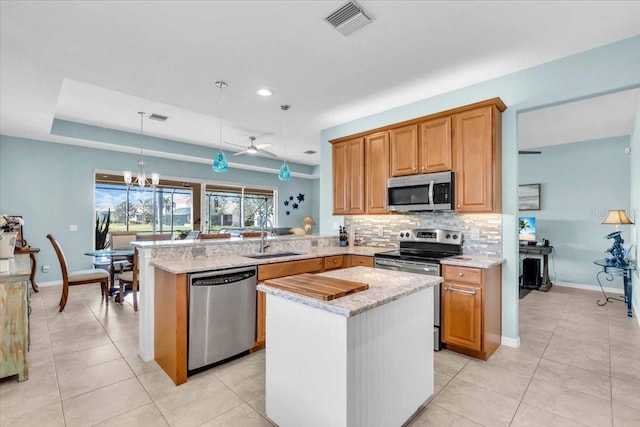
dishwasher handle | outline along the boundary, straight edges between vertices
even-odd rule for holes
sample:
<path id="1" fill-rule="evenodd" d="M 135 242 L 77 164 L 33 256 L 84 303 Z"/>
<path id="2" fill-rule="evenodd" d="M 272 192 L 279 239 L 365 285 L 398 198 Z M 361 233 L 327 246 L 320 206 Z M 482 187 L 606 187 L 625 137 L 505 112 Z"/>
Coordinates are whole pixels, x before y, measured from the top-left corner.
<path id="1" fill-rule="evenodd" d="M 205 274 L 192 275 L 190 279 L 190 284 L 192 287 L 225 285 L 243 281 L 256 276 L 256 272 L 254 268 L 251 270 L 246 270 L 235 272 L 221 272 L 216 274 L 216 272 Z"/>

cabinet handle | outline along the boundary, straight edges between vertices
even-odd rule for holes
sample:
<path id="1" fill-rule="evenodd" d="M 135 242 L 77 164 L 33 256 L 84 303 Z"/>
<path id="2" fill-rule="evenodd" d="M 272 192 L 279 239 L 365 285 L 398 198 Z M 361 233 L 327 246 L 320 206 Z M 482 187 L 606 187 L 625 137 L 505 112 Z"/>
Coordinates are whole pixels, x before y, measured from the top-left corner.
<path id="1" fill-rule="evenodd" d="M 464 273 L 463 272 L 459 272 L 459 277 L 463 277 L 464 275 Z"/>
<path id="2" fill-rule="evenodd" d="M 454 288 L 452 284 L 448 284 L 445 290 L 461 293 L 466 294 L 475 295 L 476 293 L 476 289 L 474 286 L 471 291 L 459 289 Z"/>

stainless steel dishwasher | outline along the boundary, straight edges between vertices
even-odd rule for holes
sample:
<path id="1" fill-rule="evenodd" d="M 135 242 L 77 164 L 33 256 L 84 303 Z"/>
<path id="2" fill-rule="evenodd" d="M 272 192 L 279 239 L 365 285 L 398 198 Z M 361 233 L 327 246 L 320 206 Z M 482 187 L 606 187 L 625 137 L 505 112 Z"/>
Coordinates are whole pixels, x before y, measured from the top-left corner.
<path id="1" fill-rule="evenodd" d="M 255 267 L 213 271 L 188 275 L 189 291 L 188 360 L 188 371 L 193 371 L 246 352 L 253 346 L 255 339 L 257 271 Z"/>

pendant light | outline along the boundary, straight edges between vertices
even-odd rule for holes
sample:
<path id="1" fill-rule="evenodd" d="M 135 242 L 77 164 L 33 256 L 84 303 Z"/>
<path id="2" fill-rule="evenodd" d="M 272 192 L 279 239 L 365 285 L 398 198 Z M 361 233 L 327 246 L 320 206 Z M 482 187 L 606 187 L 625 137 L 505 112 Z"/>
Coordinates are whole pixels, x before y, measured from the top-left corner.
<path id="1" fill-rule="evenodd" d="M 228 169 L 228 162 L 226 156 L 219 147 L 219 151 L 216 155 L 213 161 L 212 167 L 215 172 L 222 173 L 226 172 Z M 215 86 L 219 88 L 220 92 L 219 107 L 219 143 L 221 148 L 223 143 L 222 138 L 222 89 L 228 87 L 227 83 L 223 81 L 216 81 Z"/>
<path id="2" fill-rule="evenodd" d="M 135 183 L 137 185 L 141 188 L 148 184 L 149 186 L 154 187 L 158 185 L 160 180 L 160 177 L 158 173 L 151 173 L 151 182 L 147 181 L 146 175 L 144 167 L 143 152 L 143 121 L 145 113 L 143 112 L 137 112 L 140 116 L 140 156 L 137 163 L 137 173 Z M 132 184 L 133 180 L 132 173 L 131 171 L 124 171 L 123 173 L 125 182 L 128 186 Z"/>
<path id="3" fill-rule="evenodd" d="M 291 171 L 285 159 L 283 164 L 280 168 L 278 176 L 281 181 L 289 181 L 291 178 Z M 283 121 L 283 140 L 286 136 L 286 117 Z M 281 105 L 281 110 L 285 111 L 285 112 L 289 110 L 290 106 L 288 105 Z"/>

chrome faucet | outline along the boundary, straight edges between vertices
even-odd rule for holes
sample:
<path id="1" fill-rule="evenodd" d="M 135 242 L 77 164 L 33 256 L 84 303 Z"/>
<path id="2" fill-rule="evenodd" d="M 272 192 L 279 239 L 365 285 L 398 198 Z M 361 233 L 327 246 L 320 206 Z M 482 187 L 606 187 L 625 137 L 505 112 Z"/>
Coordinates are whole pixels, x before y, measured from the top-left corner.
<path id="1" fill-rule="evenodd" d="M 265 245 L 265 225 L 269 225 L 269 234 L 272 235 L 274 234 L 273 224 L 268 218 L 264 217 L 260 219 L 260 243 L 259 252 L 261 253 L 265 253 L 265 250 L 271 246 L 269 244 Z"/>

